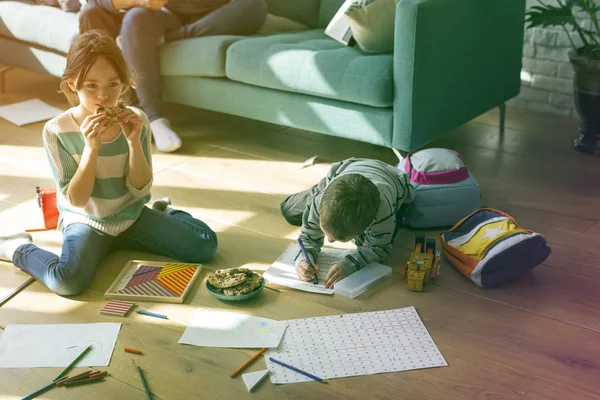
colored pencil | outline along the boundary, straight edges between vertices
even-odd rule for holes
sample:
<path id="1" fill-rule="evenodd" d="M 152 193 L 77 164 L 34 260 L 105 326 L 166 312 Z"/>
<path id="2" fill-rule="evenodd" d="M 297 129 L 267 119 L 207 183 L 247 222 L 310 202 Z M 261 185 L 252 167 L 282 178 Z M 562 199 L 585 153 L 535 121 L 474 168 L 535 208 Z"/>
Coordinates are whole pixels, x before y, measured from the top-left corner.
<path id="1" fill-rule="evenodd" d="M 145 354 L 141 351 L 136 349 L 128 348 L 124 348 L 125 353 L 126 352 L 138 354 L 142 355 Z"/>
<path id="2" fill-rule="evenodd" d="M 301 370 L 297 368 L 282 362 L 274 359 L 271 357 L 269 357 L 269 360 L 275 363 L 301 374 L 310 378 L 326 384 L 327 382 L 320 378 L 307 372 Z"/>
<path id="3" fill-rule="evenodd" d="M 93 372 L 91 372 L 75 377 L 71 378 L 61 382 L 61 385 L 66 385 L 64 384 L 75 382 L 81 380 L 89 379 Z"/>
<path id="4" fill-rule="evenodd" d="M 78 362 L 79 362 L 92 347 L 92 345 L 90 345 L 80 353 L 65 369 L 59 374 L 55 380 L 55 381 L 61 378 Z"/>
<path id="5" fill-rule="evenodd" d="M 1 300 L 0 301 L 0 307 L 2 306 L 10 300 L 29 285 L 35 281 L 35 277 L 31 277 Z"/>
<path id="6" fill-rule="evenodd" d="M 56 228 L 36 228 L 34 229 L 27 229 L 24 231 L 30 233 L 35 232 L 39 232 L 53 230 Z"/>
<path id="7" fill-rule="evenodd" d="M 166 315 L 155 313 L 143 310 L 136 310 L 137 313 L 141 314 L 155 317 L 159 318 L 168 319 Z"/>
<path id="8" fill-rule="evenodd" d="M 152 398 L 146 382 L 144 378 L 143 373 L 139 366 L 136 366 L 136 367 L 142 383 L 144 387 L 147 397 L 148 400 L 152 400 Z"/>
<path id="9" fill-rule="evenodd" d="M 81 373 L 73 376 L 71 377 L 65 377 L 65 379 L 60 381 L 61 382 L 57 383 L 57 386 L 60 386 L 67 382 L 86 375 L 88 376 L 94 371 L 90 370 L 88 370 L 86 371 Z"/>
<path id="10" fill-rule="evenodd" d="M 259 358 L 259 356 L 263 354 L 264 352 L 268 350 L 268 348 L 263 348 L 248 360 L 241 366 L 229 376 L 233 378 L 236 376 L 254 361 Z"/>
<path id="11" fill-rule="evenodd" d="M 29 400 L 34 398 L 48 390 L 53 387 L 57 386 L 58 383 L 65 379 L 65 378 L 62 379 L 56 382 L 56 380 L 49 384 L 26 396 L 21 399 L 22 400 Z"/>
<path id="12" fill-rule="evenodd" d="M 306 251 L 302 241 L 301 238 L 298 238 L 297 241 L 305 258 L 307 262 L 315 272 L 315 277 L 313 283 L 318 285 L 319 281 L 317 275 L 316 269 L 313 264 L 307 252 Z"/>
<path id="13" fill-rule="evenodd" d="M 102 380 L 106 377 L 103 375 L 101 375 L 94 378 L 85 379 L 69 382 L 65 383 L 64 386 L 68 387 L 75 386 L 77 385 L 90 383 Z"/>
<path id="14" fill-rule="evenodd" d="M 108 373 L 107 371 L 103 371 L 101 372 L 97 372 L 93 374 L 91 374 L 89 378 L 92 379 L 102 376 L 106 376 Z"/>

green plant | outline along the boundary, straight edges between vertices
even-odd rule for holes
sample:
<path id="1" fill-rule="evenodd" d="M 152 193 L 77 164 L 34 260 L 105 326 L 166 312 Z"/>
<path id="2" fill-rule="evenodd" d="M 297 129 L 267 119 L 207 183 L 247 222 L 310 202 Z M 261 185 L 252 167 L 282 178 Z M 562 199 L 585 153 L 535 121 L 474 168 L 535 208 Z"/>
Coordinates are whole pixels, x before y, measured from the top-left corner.
<path id="1" fill-rule="evenodd" d="M 530 24 L 526 28 L 558 26 L 562 27 L 566 33 L 573 48 L 581 54 L 593 59 L 600 60 L 600 26 L 598 16 L 600 9 L 600 5 L 599 0 L 557 0 L 558 6 L 550 5 L 538 0 L 539 5 L 533 6 L 526 12 L 526 22 Z M 574 12 L 579 10 L 589 14 L 591 21 L 591 29 L 584 28 L 576 19 Z M 578 35 L 583 45 L 580 49 L 577 48 L 569 31 L 568 26 L 572 27 L 571 32 Z"/>

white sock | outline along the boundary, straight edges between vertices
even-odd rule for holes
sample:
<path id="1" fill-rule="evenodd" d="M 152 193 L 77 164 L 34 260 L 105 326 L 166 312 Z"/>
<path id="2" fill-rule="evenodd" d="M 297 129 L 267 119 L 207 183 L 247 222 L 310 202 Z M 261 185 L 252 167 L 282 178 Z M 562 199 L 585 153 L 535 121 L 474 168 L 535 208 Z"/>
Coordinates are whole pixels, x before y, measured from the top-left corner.
<path id="1" fill-rule="evenodd" d="M 162 152 L 172 152 L 180 148 L 182 144 L 182 142 L 178 135 L 172 130 L 169 121 L 165 118 L 160 118 L 155 120 L 150 123 L 153 135 L 157 149 Z"/>
<path id="2" fill-rule="evenodd" d="M 14 253 L 19 246 L 32 243 L 32 239 L 31 235 L 25 232 L 20 233 L 8 236 L 0 236 L 0 260 L 11 262 L 13 257 Z"/>

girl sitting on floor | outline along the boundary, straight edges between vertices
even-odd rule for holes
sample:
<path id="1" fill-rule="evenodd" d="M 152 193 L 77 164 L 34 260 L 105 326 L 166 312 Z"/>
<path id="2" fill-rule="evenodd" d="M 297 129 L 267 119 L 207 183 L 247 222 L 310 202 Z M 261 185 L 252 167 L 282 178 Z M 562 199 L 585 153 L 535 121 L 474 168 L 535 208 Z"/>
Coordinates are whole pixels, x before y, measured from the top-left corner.
<path id="1" fill-rule="evenodd" d="M 43 142 L 57 188 L 57 202 L 62 218 L 63 244 L 61 257 L 32 245 L 32 238 L 27 232 L 0 238 L 0 259 L 10 261 L 39 280 L 55 293 L 66 296 L 80 293 L 88 287 L 101 261 L 109 251 L 116 249 L 132 249 L 151 252 L 186 262 L 201 263 L 211 259 L 217 249 L 217 237 L 208 225 L 185 212 L 172 208 L 167 198 L 154 203 L 152 209 L 145 206 L 149 199 L 153 179 L 150 123 L 142 110 L 131 107 L 118 107 L 126 98 L 132 87 L 132 81 L 121 53 L 113 39 L 100 31 L 94 30 L 81 35 L 73 44 L 67 56 L 67 65 L 62 78 L 61 89 L 73 107 L 46 123 L 43 132 Z M 110 110 L 113 114 L 99 111 Z"/>

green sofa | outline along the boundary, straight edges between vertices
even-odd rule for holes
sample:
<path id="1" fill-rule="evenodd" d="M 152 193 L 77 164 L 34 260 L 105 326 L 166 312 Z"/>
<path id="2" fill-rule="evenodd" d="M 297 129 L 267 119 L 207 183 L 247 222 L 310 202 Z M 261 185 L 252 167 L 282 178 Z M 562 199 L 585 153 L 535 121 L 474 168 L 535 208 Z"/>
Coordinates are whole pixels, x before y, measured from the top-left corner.
<path id="1" fill-rule="evenodd" d="M 394 53 L 369 55 L 353 47 L 344 46 L 325 35 L 323 30 L 344 0 L 267 0 L 271 14 L 285 17 L 306 24 L 307 30 L 249 37 L 231 36 L 204 37 L 169 43 L 161 47 L 161 70 L 164 99 L 168 101 L 394 148 L 404 151 L 413 151 L 490 109 L 500 106 L 503 121 L 505 101 L 519 94 L 524 26 L 525 0 L 400 0 L 396 15 Z M 65 65 L 65 55 L 78 30 L 78 15 L 22 1 L 0 1 L 0 64 L 16 66 L 60 76 Z"/>

